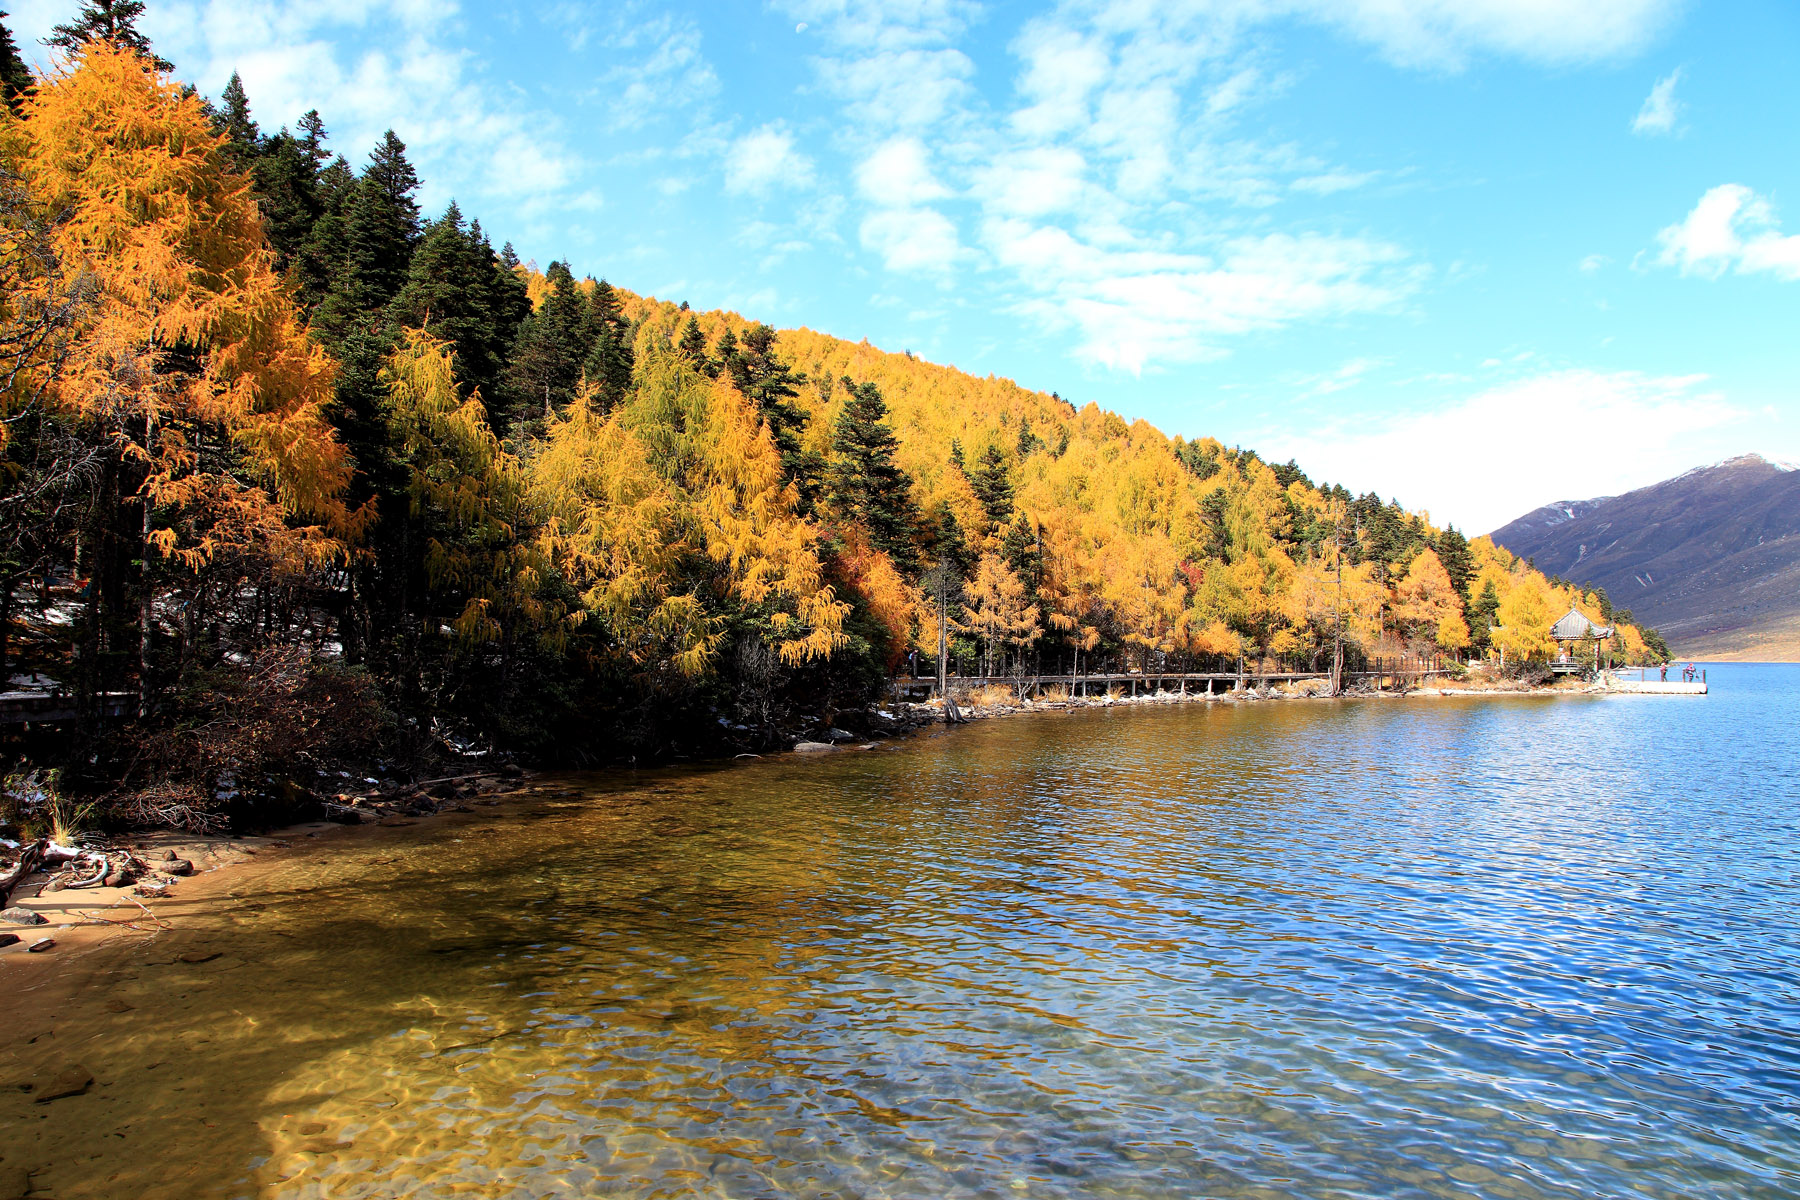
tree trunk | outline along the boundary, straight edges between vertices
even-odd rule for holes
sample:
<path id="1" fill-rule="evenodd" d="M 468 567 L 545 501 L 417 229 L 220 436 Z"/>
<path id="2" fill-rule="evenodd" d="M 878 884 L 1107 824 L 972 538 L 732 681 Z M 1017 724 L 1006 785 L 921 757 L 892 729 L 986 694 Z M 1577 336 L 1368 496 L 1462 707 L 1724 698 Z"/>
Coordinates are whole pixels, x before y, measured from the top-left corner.
<path id="1" fill-rule="evenodd" d="M 151 692 L 151 664 L 154 622 L 155 589 L 151 560 L 151 539 L 153 515 L 152 500 L 147 490 L 143 496 L 139 548 L 141 559 L 142 593 L 140 599 L 139 628 L 138 715 L 140 720 L 148 716 Z M 150 431 L 150 443 L 153 449 L 154 427 L 152 423 Z"/>

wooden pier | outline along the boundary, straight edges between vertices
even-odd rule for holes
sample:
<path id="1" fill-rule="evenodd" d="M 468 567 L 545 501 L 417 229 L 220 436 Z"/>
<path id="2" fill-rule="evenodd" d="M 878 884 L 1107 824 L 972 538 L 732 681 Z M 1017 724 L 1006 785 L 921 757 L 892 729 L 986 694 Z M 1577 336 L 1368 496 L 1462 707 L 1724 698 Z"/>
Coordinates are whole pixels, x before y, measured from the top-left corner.
<path id="1" fill-rule="evenodd" d="M 1222 694 L 1234 690 L 1303 681 L 1330 681 L 1330 671 L 1265 670 L 1246 667 L 1243 671 L 998 675 L 948 675 L 947 684 L 952 693 L 993 687 L 1010 689 L 1022 697 L 1040 696 L 1050 688 L 1061 688 L 1068 696 L 1080 698 L 1104 696 L 1116 689 L 1128 696 L 1155 694 Z M 1434 660 L 1410 659 L 1375 659 L 1363 670 L 1344 670 L 1342 680 L 1344 687 L 1369 683 L 1377 690 L 1402 690 L 1422 684 L 1426 679 L 1451 673 Z M 939 689 L 937 676 L 899 675 L 889 681 L 896 701 L 935 698 Z"/>

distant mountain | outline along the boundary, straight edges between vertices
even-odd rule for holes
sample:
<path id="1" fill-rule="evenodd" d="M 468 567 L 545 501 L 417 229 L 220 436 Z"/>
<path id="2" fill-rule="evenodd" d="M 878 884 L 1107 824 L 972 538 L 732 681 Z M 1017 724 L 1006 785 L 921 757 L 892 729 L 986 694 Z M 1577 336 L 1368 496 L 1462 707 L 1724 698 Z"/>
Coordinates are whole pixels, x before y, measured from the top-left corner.
<path id="1" fill-rule="evenodd" d="M 1631 609 L 1636 620 L 1657 627 L 1677 655 L 1721 659 L 1800 660 L 1800 469 L 1748 454 L 1626 494 L 1543 506 L 1491 533 L 1493 540 L 1550 575 L 1604 587 L 1615 606 Z"/>

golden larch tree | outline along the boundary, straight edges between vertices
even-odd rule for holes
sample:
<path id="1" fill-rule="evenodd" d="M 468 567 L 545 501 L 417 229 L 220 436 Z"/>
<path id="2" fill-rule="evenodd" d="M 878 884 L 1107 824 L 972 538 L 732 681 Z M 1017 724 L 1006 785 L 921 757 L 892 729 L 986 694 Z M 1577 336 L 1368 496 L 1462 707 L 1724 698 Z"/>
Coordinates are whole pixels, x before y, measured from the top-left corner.
<path id="1" fill-rule="evenodd" d="M 274 266 L 248 178 L 231 170 L 198 97 L 160 79 L 144 58 L 98 41 L 44 81 L 24 107 L 22 173 L 36 201 L 59 215 L 52 238 L 62 264 L 90 279 L 95 299 L 84 309 L 55 390 L 60 407 L 109 448 L 109 479 L 101 490 L 137 516 L 142 545 L 140 686 L 146 688 L 158 586 L 196 586 L 221 559 L 253 563 L 263 572 L 293 572 L 333 559 L 358 525 L 341 501 L 350 466 L 327 418 L 334 366 L 306 335 Z M 112 529 L 125 523 L 107 513 Z"/>

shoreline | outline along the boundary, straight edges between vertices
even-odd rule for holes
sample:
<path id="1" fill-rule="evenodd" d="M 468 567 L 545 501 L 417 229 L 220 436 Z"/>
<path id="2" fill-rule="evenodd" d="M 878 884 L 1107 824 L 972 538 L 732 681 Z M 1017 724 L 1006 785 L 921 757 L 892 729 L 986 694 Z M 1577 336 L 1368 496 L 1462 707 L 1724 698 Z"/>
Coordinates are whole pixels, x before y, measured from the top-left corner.
<path id="1" fill-rule="evenodd" d="M 526 771 L 512 778 L 473 774 L 459 777 L 440 804 L 428 811 L 397 797 L 361 797 L 329 807 L 338 818 L 302 822 L 258 834 L 196 835 L 173 830 L 150 830 L 104 839 L 108 850 L 127 850 L 147 863 L 152 876 L 168 854 L 192 864 L 192 872 L 165 882 L 159 895 L 140 894 L 137 881 L 118 887 L 54 889 L 54 871 L 35 872 L 20 883 L 8 904 L 43 916 L 44 925 L 0 924 L 0 935 L 13 934 L 18 940 L 0 947 L 0 972 L 12 990 L 51 1004 L 106 969 L 91 961 L 97 952 L 123 938 L 152 940 L 256 873 L 372 830 L 401 828 L 477 812 L 477 808 L 563 794 L 567 789 L 544 783 L 555 774 Z M 961 720 L 946 727 L 938 701 L 871 709 L 896 724 L 887 737 L 825 742 L 800 741 L 788 750 L 752 757 L 776 759 L 875 749 L 883 743 L 927 731 L 951 731 L 959 724 L 1014 716 L 1097 709 L 1194 704 L 1235 704 L 1306 700 L 1402 700 L 1418 698 L 1502 698 L 1615 695 L 1628 694 L 1598 685 L 1553 686 L 1430 687 L 1396 691 L 1363 690 L 1331 698 L 1307 686 L 1270 686 L 1217 693 L 1155 692 L 1137 696 L 1077 697 L 957 706 Z M 722 756 L 715 760 L 689 760 L 683 765 L 726 764 L 734 759 Z M 29 947 L 47 937 L 54 944 L 34 954 Z"/>
<path id="2" fill-rule="evenodd" d="M 6 906 L 39 914 L 45 923 L 24 925 L 0 922 L 0 937 L 12 935 L 19 939 L 0 947 L 0 976 L 11 990 L 32 993 L 55 986 L 59 976 L 84 976 L 88 958 L 102 948 L 125 936 L 150 940 L 175 927 L 179 918 L 223 895 L 237 880 L 353 837 L 366 837 L 375 830 L 403 828 L 457 816 L 473 816 L 510 801 L 558 794 L 562 789 L 541 785 L 539 774 L 527 772 L 494 786 L 491 776 L 427 812 L 414 803 L 359 799 L 350 805 L 328 804 L 339 818 L 305 821 L 257 834 L 193 834 L 176 830 L 139 831 L 98 840 L 109 851 L 128 851 L 149 867 L 141 878 L 119 887 L 56 888 L 57 870 L 34 872 L 19 882 Z M 169 879 L 157 870 L 170 854 L 192 870 Z M 47 937 L 53 944 L 35 953 L 30 947 Z M 353 822 L 342 819 L 346 810 L 357 815 Z M 14 1039 L 0 1034 L 0 1047 Z"/>
<path id="3" fill-rule="evenodd" d="M 1236 704 L 1278 701 L 1315 701 L 1394 700 L 1447 697 L 1511 698 L 1524 697 L 1563 697 L 1630 694 L 1624 690 L 1602 684 L 1553 685 L 1429 686 L 1395 690 L 1366 689 L 1347 691 L 1334 698 L 1309 685 L 1271 685 L 1212 693 L 1159 691 L 1139 695 L 1025 699 L 1007 703 L 985 704 L 957 700 L 957 710 L 965 720 L 979 720 L 1026 713 L 1145 705 L 1194 704 Z M 935 700 L 898 706 L 916 725 L 943 724 L 942 703 Z M 804 741 L 799 745 L 818 750 L 838 748 Z"/>

